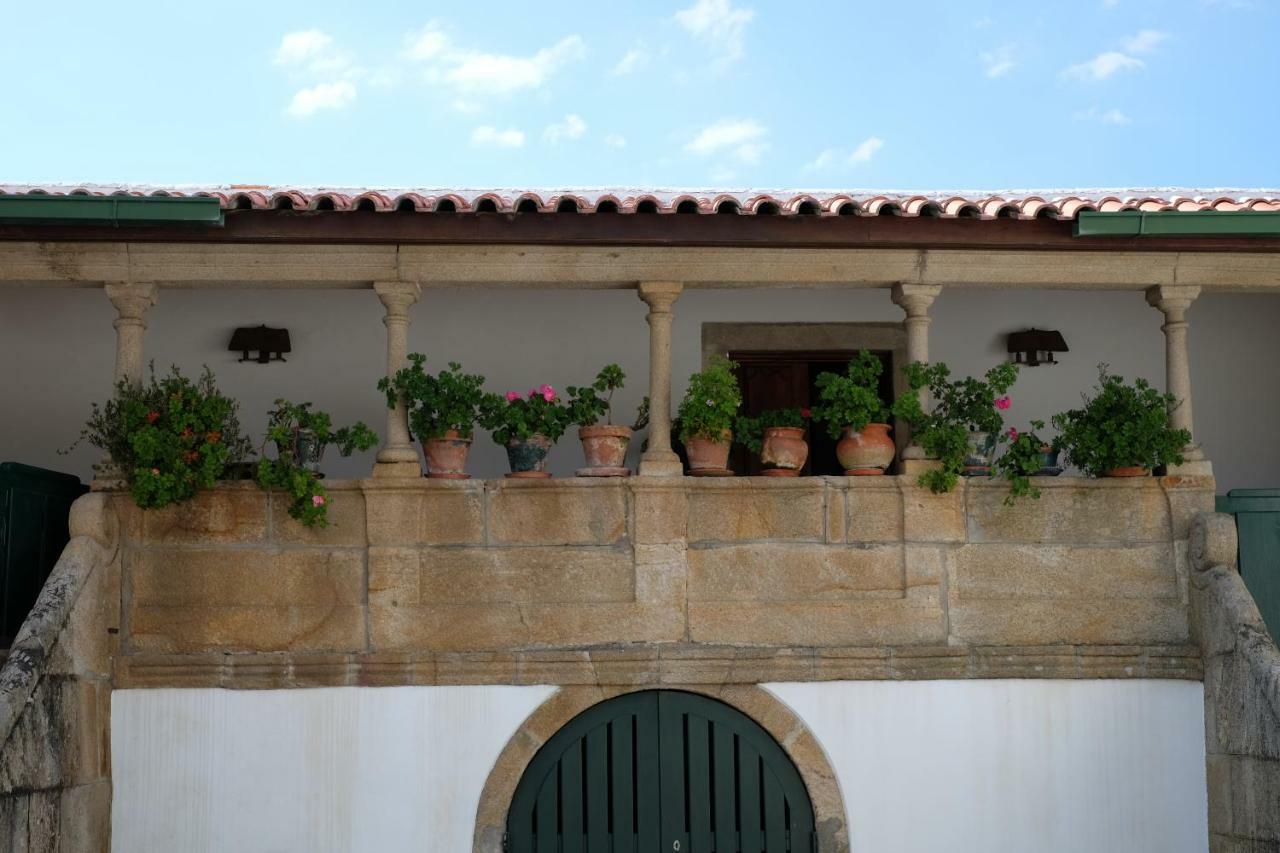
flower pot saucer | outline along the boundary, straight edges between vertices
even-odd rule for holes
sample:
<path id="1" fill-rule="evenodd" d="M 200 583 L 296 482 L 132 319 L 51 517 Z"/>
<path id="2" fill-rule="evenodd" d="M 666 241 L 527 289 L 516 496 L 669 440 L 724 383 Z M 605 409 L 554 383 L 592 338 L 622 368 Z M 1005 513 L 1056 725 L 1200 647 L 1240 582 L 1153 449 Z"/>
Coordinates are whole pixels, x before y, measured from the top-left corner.
<path id="1" fill-rule="evenodd" d="M 626 477 L 631 475 L 630 469 L 625 467 L 584 467 L 576 470 L 575 476 L 580 477 Z"/>
<path id="2" fill-rule="evenodd" d="M 881 476 L 885 475 L 885 470 L 880 468 L 857 468 L 843 471 L 845 476 Z"/>
<path id="3" fill-rule="evenodd" d="M 1063 473 L 1064 468 L 1061 466 L 1049 466 L 1040 469 L 1032 476 L 1055 477 Z"/>
<path id="4" fill-rule="evenodd" d="M 699 477 L 730 477 L 734 476 L 734 472 L 726 468 L 701 468 L 699 469 L 692 469 L 688 472 L 690 476 Z"/>
<path id="5" fill-rule="evenodd" d="M 463 480 L 470 479 L 472 475 L 465 473 L 430 473 L 425 476 L 429 479 L 452 480 Z"/>
<path id="6" fill-rule="evenodd" d="M 551 473 L 543 471 L 522 471 L 520 472 L 512 472 L 505 475 L 506 478 L 515 479 L 547 479 L 552 477 Z"/>
<path id="7" fill-rule="evenodd" d="M 773 469 L 764 469 L 760 471 L 760 476 L 773 477 L 787 477 L 794 478 L 799 476 L 799 470 L 793 469 L 771 468 Z"/>

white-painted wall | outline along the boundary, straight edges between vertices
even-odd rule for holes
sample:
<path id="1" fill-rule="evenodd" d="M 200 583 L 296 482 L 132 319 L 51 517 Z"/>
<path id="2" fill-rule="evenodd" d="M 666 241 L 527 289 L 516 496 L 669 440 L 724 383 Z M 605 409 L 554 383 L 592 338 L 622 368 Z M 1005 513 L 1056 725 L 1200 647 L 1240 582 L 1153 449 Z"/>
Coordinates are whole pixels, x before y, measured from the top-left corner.
<path id="1" fill-rule="evenodd" d="M 1190 681 L 1008 681 L 848 682 L 767 685 L 807 723 L 829 756 L 844 794 L 853 851 L 868 853 L 1205 853 L 1207 841 L 1201 685 Z M 113 848 L 118 853 L 318 853 L 322 851 L 459 853 L 469 850 L 481 787 L 501 749 L 522 720 L 553 692 L 549 687 L 473 687 L 340 688 L 276 691 L 166 690 L 116 691 L 112 704 Z"/>
<path id="2" fill-rule="evenodd" d="M 278 395 L 312 401 L 332 412 L 339 423 L 360 418 L 381 431 L 385 417 L 374 384 L 384 368 L 385 341 L 381 305 L 370 291 L 165 290 L 149 316 L 146 353 L 162 368 L 174 362 L 193 374 L 205 363 L 214 369 L 224 390 L 241 399 L 244 425 L 259 436 L 265 412 Z M 411 348 L 427 353 L 433 369 L 452 359 L 488 377 L 492 390 L 526 390 L 543 382 L 561 386 L 588 382 L 602 364 L 616 360 L 629 375 L 629 386 L 619 397 L 621 414 L 628 419 L 647 386 L 647 333 L 645 307 L 631 291 L 430 291 L 413 310 Z M 1138 293 L 944 291 L 932 309 L 931 353 L 959 374 L 979 373 L 1004 356 L 1004 333 L 1034 325 L 1062 330 L 1072 349 L 1058 366 L 1023 371 L 1009 416 L 1015 426 L 1075 405 L 1094 379 L 1096 364 L 1103 360 L 1124 376 L 1143 376 L 1164 385 L 1162 318 Z M 67 458 L 55 452 L 73 442 L 92 402 L 109 395 L 114 355 L 113 310 L 100 290 L 0 290 L 0 457 L 87 475 L 99 453 L 83 447 Z M 1280 486 L 1280 446 L 1272 437 L 1280 412 L 1273 375 L 1280 358 L 1280 296 L 1257 294 L 1202 295 L 1189 313 L 1197 435 L 1214 463 L 1220 488 Z M 676 304 L 674 367 L 677 401 L 687 377 L 700 364 L 702 323 L 742 321 L 815 322 L 900 321 L 902 314 L 883 290 L 688 291 Z M 290 328 L 294 350 L 287 364 L 240 364 L 225 347 L 233 328 L 261 323 Z M 506 470 L 504 454 L 481 434 L 474 449 L 472 471 L 479 476 L 498 476 Z M 582 463 L 577 440 L 571 434 L 552 452 L 551 467 L 565 475 Z M 331 476 L 363 476 L 372 466 L 372 452 L 349 460 L 330 459 L 324 467 Z"/>

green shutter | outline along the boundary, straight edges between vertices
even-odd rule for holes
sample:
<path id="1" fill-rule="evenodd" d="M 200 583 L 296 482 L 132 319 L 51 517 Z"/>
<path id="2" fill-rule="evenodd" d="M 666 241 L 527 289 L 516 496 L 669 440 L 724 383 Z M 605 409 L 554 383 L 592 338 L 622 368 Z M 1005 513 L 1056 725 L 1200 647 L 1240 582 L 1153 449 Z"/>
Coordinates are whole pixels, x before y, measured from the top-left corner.
<path id="1" fill-rule="evenodd" d="M 1280 640 L 1280 489 L 1236 489 L 1217 499 L 1217 509 L 1221 512 L 1234 513 L 1237 522 L 1240 571 L 1242 578 L 1254 599 L 1272 638 Z"/>
<path id="2" fill-rule="evenodd" d="M 680 691 L 651 691 L 624 695 L 589 708 L 561 729 L 538 752 L 519 783 L 508 816 L 508 850 L 512 853 L 749 853 L 807 853 L 813 848 L 814 822 L 812 807 L 801 777 L 780 746 L 757 723 L 722 702 Z"/>

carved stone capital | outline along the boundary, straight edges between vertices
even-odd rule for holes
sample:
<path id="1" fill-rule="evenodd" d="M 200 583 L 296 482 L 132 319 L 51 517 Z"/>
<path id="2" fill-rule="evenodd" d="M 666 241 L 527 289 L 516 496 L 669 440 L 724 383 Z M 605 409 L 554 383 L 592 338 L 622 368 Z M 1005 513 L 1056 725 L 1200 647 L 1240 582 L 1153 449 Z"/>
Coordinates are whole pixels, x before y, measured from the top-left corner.
<path id="1" fill-rule="evenodd" d="M 421 295 L 421 285 L 417 282 L 408 282 L 395 281 L 391 282 L 374 282 L 374 291 L 386 309 L 387 318 L 407 318 L 409 308 L 418 301 Z"/>
<path id="2" fill-rule="evenodd" d="M 653 282 L 640 282 L 637 287 L 639 296 L 650 308 L 652 313 L 668 313 L 683 291 L 684 286 L 681 282 L 657 281 Z"/>
<path id="3" fill-rule="evenodd" d="M 145 315 L 149 308 L 157 303 L 157 286 L 153 283 L 141 283 L 121 282 L 106 284 L 104 288 L 106 295 L 119 315 L 116 323 L 126 323 L 145 326 Z"/>
<path id="4" fill-rule="evenodd" d="M 1200 286 L 1164 285 L 1157 285 L 1146 289 L 1146 301 L 1150 305 L 1163 313 L 1170 322 L 1183 322 L 1185 313 L 1199 295 L 1201 290 Z"/>
<path id="5" fill-rule="evenodd" d="M 898 283 L 893 285 L 891 298 L 893 302 L 903 308 L 909 318 L 925 317 L 931 305 L 941 291 L 941 285 L 927 285 Z"/>

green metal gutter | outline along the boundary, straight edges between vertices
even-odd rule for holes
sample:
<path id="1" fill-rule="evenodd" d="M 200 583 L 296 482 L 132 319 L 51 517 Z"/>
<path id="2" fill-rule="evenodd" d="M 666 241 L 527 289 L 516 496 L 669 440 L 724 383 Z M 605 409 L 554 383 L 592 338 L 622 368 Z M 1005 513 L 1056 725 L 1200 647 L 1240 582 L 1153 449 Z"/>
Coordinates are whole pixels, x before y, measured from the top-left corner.
<path id="1" fill-rule="evenodd" d="M 223 226 L 224 218 L 219 199 L 209 197 L 146 197 L 124 196 L 55 196 L 0 194 L 0 224 L 46 224 L 127 226 L 134 225 L 200 225 Z"/>
<path id="2" fill-rule="evenodd" d="M 1083 236 L 1280 236 L 1280 212 L 1256 211 L 1152 211 L 1122 211 L 1110 212 L 1082 211 L 1074 222 L 1074 236 Z"/>

